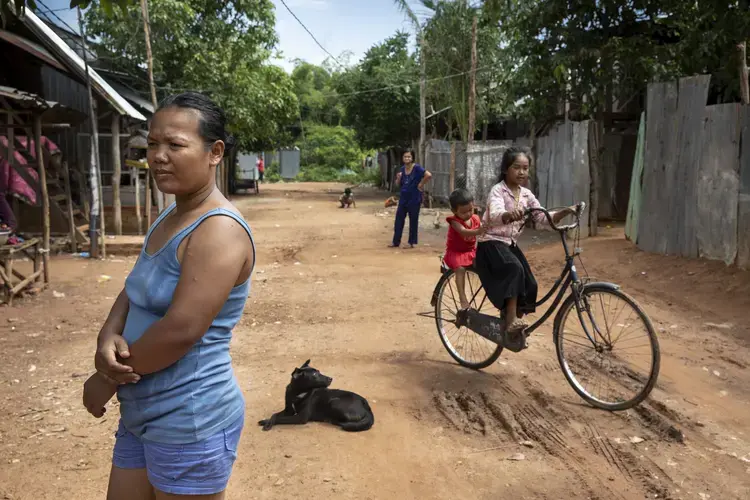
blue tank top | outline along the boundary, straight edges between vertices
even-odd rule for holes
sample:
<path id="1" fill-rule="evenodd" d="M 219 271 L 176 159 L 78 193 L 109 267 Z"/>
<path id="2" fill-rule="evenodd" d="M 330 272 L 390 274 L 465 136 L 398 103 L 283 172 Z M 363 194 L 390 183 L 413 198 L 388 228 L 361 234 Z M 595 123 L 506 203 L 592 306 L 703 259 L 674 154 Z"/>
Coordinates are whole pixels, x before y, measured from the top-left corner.
<path id="1" fill-rule="evenodd" d="M 250 278 L 232 289 L 226 302 L 204 335 L 185 356 L 164 370 L 144 376 L 137 384 L 120 386 L 118 390 L 122 423 L 129 432 L 146 441 L 173 444 L 187 444 L 201 441 L 221 431 L 241 416 L 244 411 L 244 399 L 233 373 L 229 348 L 233 328 L 241 318 L 250 287 Z M 252 240 L 251 230 L 241 216 L 222 208 L 213 209 L 173 236 L 161 249 L 150 255 L 145 252 L 153 230 L 175 208 L 173 204 L 156 220 L 149 230 L 138 260 L 124 284 L 129 301 L 129 309 L 123 335 L 130 346 L 155 322 L 162 318 L 170 305 L 182 269 L 176 255 L 179 245 L 194 229 L 206 219 L 213 216 L 229 216 L 243 226 Z"/>

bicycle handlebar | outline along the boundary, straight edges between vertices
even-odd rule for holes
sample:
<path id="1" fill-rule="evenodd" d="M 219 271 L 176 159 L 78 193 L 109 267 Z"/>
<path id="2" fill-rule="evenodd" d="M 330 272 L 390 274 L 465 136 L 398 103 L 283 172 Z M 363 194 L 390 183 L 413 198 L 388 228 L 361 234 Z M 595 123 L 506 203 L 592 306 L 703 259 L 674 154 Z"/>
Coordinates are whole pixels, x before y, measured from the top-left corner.
<path id="1" fill-rule="evenodd" d="M 576 219 L 575 223 L 567 225 L 559 226 L 554 223 L 551 214 L 547 209 L 539 207 L 540 208 L 534 208 L 526 209 L 523 217 L 527 217 L 535 212 L 540 212 L 544 214 L 551 228 L 556 231 L 561 232 L 569 231 L 575 229 L 580 223 L 581 216 L 586 207 L 586 202 L 581 202 L 577 205 L 577 209 L 575 215 Z"/>

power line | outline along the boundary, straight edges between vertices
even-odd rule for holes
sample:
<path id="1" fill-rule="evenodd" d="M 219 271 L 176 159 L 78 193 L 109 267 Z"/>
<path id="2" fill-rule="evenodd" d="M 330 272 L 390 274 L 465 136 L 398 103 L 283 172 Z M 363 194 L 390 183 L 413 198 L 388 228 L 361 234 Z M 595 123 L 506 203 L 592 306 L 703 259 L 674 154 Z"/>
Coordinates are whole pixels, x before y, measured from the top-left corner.
<path id="1" fill-rule="evenodd" d="M 379 92 L 392 89 L 405 87 L 413 85 L 418 85 L 420 81 L 416 80 L 414 81 L 400 84 L 396 84 L 373 89 L 371 89 L 346 93 L 338 93 L 322 94 L 322 97 L 336 97 L 334 96 L 342 97 Z M 471 70 L 459 73 L 428 79 L 424 82 L 428 83 L 445 80 L 466 75 L 471 73 Z M 492 67 L 483 67 L 476 70 L 477 73 L 492 69 Z"/>
<path id="2" fill-rule="evenodd" d="M 340 66 L 346 68 L 343 64 L 321 44 L 313 34 L 289 7 L 284 0 L 280 0 L 281 2 L 287 10 L 304 29 L 310 36 L 317 45 Z"/>

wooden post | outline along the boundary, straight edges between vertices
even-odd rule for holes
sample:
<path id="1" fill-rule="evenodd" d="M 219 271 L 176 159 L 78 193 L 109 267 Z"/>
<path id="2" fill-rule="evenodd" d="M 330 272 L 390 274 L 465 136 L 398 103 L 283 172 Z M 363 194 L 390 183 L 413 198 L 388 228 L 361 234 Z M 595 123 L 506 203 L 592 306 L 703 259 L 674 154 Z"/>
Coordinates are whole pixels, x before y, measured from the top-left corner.
<path id="1" fill-rule="evenodd" d="M 456 157 L 456 145 L 454 141 L 451 141 L 450 161 L 449 180 L 449 191 L 452 193 L 455 189 L 455 179 Z"/>
<path id="2" fill-rule="evenodd" d="M 152 206 L 151 183 L 152 182 L 151 178 L 150 169 L 146 169 L 145 189 L 146 205 L 146 226 L 145 231 L 149 231 L 151 224 Z"/>
<path id="3" fill-rule="evenodd" d="M 64 179 L 64 187 L 67 204 L 67 214 L 69 225 L 69 231 L 71 242 L 71 253 L 77 253 L 77 242 L 75 218 L 73 211 L 72 193 L 71 188 L 68 165 L 66 161 L 62 161 L 62 167 Z"/>
<path id="4" fill-rule="evenodd" d="M 112 118 L 112 159 L 114 167 L 114 171 L 112 179 L 113 207 L 114 231 L 116 235 L 122 235 L 122 211 L 120 185 L 121 183 L 121 166 L 120 135 L 120 116 L 114 111 Z"/>
<path id="5" fill-rule="evenodd" d="M 140 192 L 140 188 L 139 169 L 132 167 L 131 170 L 131 176 L 134 180 L 135 209 L 135 213 L 137 229 L 137 235 L 142 235 L 142 218 L 141 209 Z"/>
<path id="6" fill-rule="evenodd" d="M 476 112 L 476 79 L 477 57 L 477 18 L 475 14 L 472 24 L 471 64 L 470 85 L 468 103 L 469 108 L 468 113 L 468 120 L 467 141 L 470 145 L 474 139 Z"/>
<path id="7" fill-rule="evenodd" d="M 97 136 L 96 145 L 97 165 L 98 185 L 100 209 L 100 228 L 101 244 L 100 249 L 102 258 L 106 258 L 107 255 L 106 250 L 106 214 L 103 195 L 103 183 L 101 170 L 100 141 L 98 134 L 98 124 L 95 123 L 95 129 Z M 92 101 L 96 115 L 95 121 L 96 119 L 98 122 L 98 108 L 95 101 Z"/>
<path id="8" fill-rule="evenodd" d="M 589 124 L 589 154 L 590 176 L 590 195 L 589 228 L 589 236 L 596 236 L 598 233 L 598 211 L 599 199 L 598 192 L 599 174 L 601 166 L 601 146 L 603 139 L 603 130 L 604 124 L 600 112 L 598 118 Z"/>
<path id="9" fill-rule="evenodd" d="M 740 74 L 740 85 L 742 104 L 750 104 L 750 86 L 747 59 L 746 41 L 737 45 L 739 62 L 738 63 Z"/>
<path id="10" fill-rule="evenodd" d="M 165 208 L 165 204 L 164 206 L 165 199 L 164 195 L 159 189 L 154 177 L 151 174 L 149 177 L 151 184 L 151 188 L 153 192 L 156 199 L 157 210 L 160 214 Z"/>
<path id="11" fill-rule="evenodd" d="M 34 137 L 41 195 L 42 208 L 43 242 L 42 256 L 44 281 L 45 285 L 49 283 L 49 261 L 50 239 L 50 212 L 46 173 L 43 159 L 42 134 L 42 124 L 41 115 L 37 114 L 34 118 Z"/>

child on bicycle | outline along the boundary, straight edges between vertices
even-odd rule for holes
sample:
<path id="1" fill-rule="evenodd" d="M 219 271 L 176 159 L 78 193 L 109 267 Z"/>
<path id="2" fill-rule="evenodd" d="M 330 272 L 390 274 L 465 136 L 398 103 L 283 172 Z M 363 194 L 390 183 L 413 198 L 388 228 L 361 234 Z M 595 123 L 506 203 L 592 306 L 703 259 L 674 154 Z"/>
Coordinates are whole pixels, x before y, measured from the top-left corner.
<path id="1" fill-rule="evenodd" d="M 455 271 L 457 288 L 462 309 L 466 309 L 470 306 L 465 293 L 465 284 L 466 268 L 473 265 L 476 254 L 476 244 L 477 236 L 484 234 L 487 226 L 482 226 L 479 216 L 475 215 L 474 199 L 470 192 L 464 189 L 457 189 L 450 194 L 449 201 L 453 216 L 446 218 L 449 225 L 446 244 L 446 250 L 443 260 L 446 266 Z"/>
<path id="2" fill-rule="evenodd" d="M 531 155 L 527 148 L 511 147 L 505 151 L 501 163 L 499 182 L 492 189 L 488 198 L 482 224 L 488 227 L 486 233 L 479 237 L 475 262 L 475 267 L 487 296 L 494 306 L 505 313 L 506 330 L 510 335 L 524 331 L 528 323 L 521 319 L 524 315 L 535 311 L 537 295 L 537 284 L 528 262 L 516 242 L 525 225 L 525 210 L 532 208 L 542 208 L 532 192 L 524 186 L 528 180 Z M 565 217 L 575 213 L 577 207 L 569 207 L 550 214 L 555 224 Z M 536 211 L 531 217 L 538 225 L 549 226 L 545 214 Z"/>

